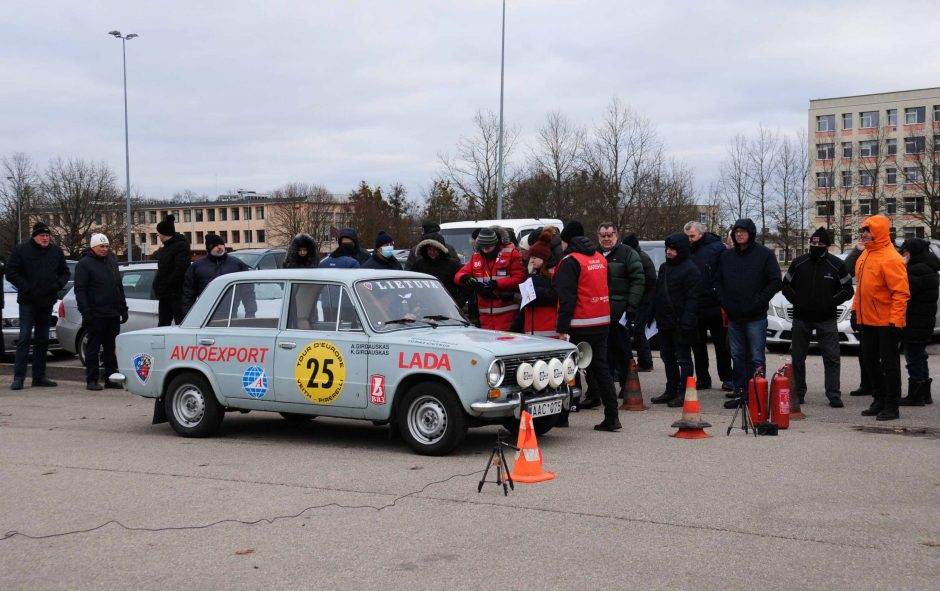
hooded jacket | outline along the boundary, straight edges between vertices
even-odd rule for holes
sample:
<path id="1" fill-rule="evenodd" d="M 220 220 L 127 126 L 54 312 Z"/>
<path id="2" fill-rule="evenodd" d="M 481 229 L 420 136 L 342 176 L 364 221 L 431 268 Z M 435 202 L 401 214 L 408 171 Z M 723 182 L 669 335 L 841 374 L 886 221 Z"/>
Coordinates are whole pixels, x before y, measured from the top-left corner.
<path id="1" fill-rule="evenodd" d="M 850 299 L 854 292 L 852 280 L 844 263 L 841 259 L 827 252 L 818 259 L 808 253 L 795 258 L 783 279 L 782 286 L 783 295 L 794 306 L 793 317 L 806 322 L 818 322 L 835 319 L 837 314 L 837 306 Z"/>
<path id="2" fill-rule="evenodd" d="M 51 243 L 45 248 L 38 245 L 32 238 L 17 245 L 13 250 L 6 268 L 7 279 L 17 288 L 17 302 L 22 305 L 50 307 L 56 303 L 58 291 L 67 284 L 70 274 L 63 252 L 59 247 Z"/>
<path id="3" fill-rule="evenodd" d="M 861 326 L 893 326 L 902 329 L 906 324 L 907 303 L 911 297 L 906 266 L 903 259 L 893 246 L 890 239 L 890 223 L 885 216 L 875 215 L 867 219 L 862 225 L 870 229 L 871 239 L 866 245 L 856 264 L 856 272 L 857 284 L 853 310 L 856 314 L 856 323 Z"/>
<path id="4" fill-rule="evenodd" d="M 360 241 L 356 230 L 351 228 L 345 228 L 340 231 L 338 239 L 340 241 L 344 238 L 350 238 L 355 244 L 356 253 L 353 257 L 357 262 L 360 267 L 365 261 L 369 259 L 370 255 L 368 252 L 360 247 Z"/>
<path id="5" fill-rule="evenodd" d="M 331 252 L 329 256 L 321 260 L 318 266 L 320 268 L 358 268 L 361 266 L 359 262 L 356 258 L 359 250 L 355 244 L 346 243 L 339 246 Z"/>
<path id="6" fill-rule="evenodd" d="M 415 260 L 410 270 L 431 275 L 438 279 L 447 289 L 460 308 L 466 303 L 467 295 L 454 281 L 454 277 L 461 267 L 459 260 L 455 255 L 453 257 L 444 239 L 439 233 L 429 233 L 415 246 Z M 426 254 L 429 247 L 435 247 L 440 253 L 437 258 L 433 259 Z"/>
<path id="7" fill-rule="evenodd" d="M 654 316 L 659 330 L 677 330 L 683 333 L 697 334 L 698 327 L 699 302 L 701 286 L 701 273 L 690 257 L 690 244 L 688 236 L 678 231 L 665 239 L 665 247 L 676 249 L 677 255 L 661 264 L 657 278 L 654 301 Z"/>
<path id="8" fill-rule="evenodd" d="M 284 263 L 284 268 L 316 268 L 319 263 L 319 258 L 316 244 L 314 239 L 309 235 L 305 233 L 298 233 L 292 240 L 288 248 Z M 298 250 L 303 247 L 308 249 L 308 254 L 304 257 L 298 256 Z"/>
<path id="9" fill-rule="evenodd" d="M 164 242 L 157 255 L 157 270 L 153 285 L 153 291 L 158 299 L 173 299 L 182 297 L 184 277 L 191 263 L 192 254 L 189 243 L 182 234 L 177 233 Z"/>
<path id="10" fill-rule="evenodd" d="M 557 325 L 557 332 L 561 334 L 569 334 L 571 330 L 571 324 L 578 302 L 578 289 L 581 272 L 581 265 L 577 259 L 569 255 L 575 253 L 587 256 L 594 255 L 597 251 L 592 241 L 584 236 L 578 236 L 571 239 L 565 252 L 565 256 L 557 267 L 554 279 L 555 290 L 558 296 L 559 303 Z M 582 333 L 589 334 L 607 334 L 609 330 L 609 324 L 595 326 L 577 329 Z M 591 294 L 596 298 L 602 299 L 609 298 L 609 289 L 605 285 L 601 293 Z"/>
<path id="11" fill-rule="evenodd" d="M 79 311 L 84 318 L 116 318 L 127 312 L 127 305 L 120 272 L 115 258 L 109 254 L 102 257 L 96 255 L 89 248 L 83 257 L 76 266 L 74 288 L 75 295 Z"/>
<path id="12" fill-rule="evenodd" d="M 911 296 L 907 306 L 906 321 L 903 337 L 906 343 L 928 344 L 931 340 L 936 321 L 937 303 L 940 296 L 940 260 L 931 251 L 927 240 L 916 238 L 905 240 L 902 250 L 909 253 L 907 268 L 909 287 Z"/>
<path id="13" fill-rule="evenodd" d="M 690 249 L 691 259 L 700 271 L 703 284 L 707 286 L 711 284 L 711 280 L 718 263 L 718 259 L 726 249 L 725 245 L 719 236 L 710 232 L 705 232 L 699 240 L 691 244 Z M 703 289 L 700 295 L 699 302 L 699 312 L 702 317 L 715 316 L 720 315 L 720 306 L 718 300 L 713 291 L 709 289 Z"/>
<path id="14" fill-rule="evenodd" d="M 744 248 L 735 241 L 734 248 L 725 250 L 719 257 L 718 264 L 712 279 L 712 284 L 721 305 L 730 321 L 749 322 L 766 319 L 769 302 L 773 295 L 781 289 L 781 274 L 779 265 L 772 251 L 764 246 L 755 242 L 756 227 L 752 220 L 745 218 L 736 221 L 732 229 L 743 228 L 748 232 L 748 240 Z"/>
<path id="15" fill-rule="evenodd" d="M 211 281 L 217 277 L 231 273 L 252 270 L 247 264 L 238 258 L 225 253 L 221 256 L 216 257 L 209 254 L 193 263 L 186 272 L 183 285 L 182 302 L 184 315 L 186 314 Z M 254 303 L 253 292 L 252 293 L 252 303 Z"/>

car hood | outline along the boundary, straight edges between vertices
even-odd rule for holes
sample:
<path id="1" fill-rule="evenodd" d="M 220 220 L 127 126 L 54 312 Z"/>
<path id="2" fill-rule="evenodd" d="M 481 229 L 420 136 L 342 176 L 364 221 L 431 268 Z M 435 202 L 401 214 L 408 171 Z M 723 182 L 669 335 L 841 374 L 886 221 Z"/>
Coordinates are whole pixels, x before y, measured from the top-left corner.
<path id="1" fill-rule="evenodd" d="M 498 356 L 506 356 L 554 351 L 561 349 L 573 348 L 572 344 L 558 340 L 507 332 L 480 329 L 469 327 L 440 327 L 436 329 L 412 329 L 383 334 L 373 339 L 387 343 L 415 346 L 420 345 L 460 351 L 475 352 L 485 351 Z"/>

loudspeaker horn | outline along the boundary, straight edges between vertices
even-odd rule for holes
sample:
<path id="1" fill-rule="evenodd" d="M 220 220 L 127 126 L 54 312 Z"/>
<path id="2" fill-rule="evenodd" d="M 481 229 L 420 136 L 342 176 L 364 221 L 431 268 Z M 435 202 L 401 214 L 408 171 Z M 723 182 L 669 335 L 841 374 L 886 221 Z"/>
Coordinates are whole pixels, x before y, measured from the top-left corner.
<path id="1" fill-rule="evenodd" d="M 593 355 L 592 348 L 588 342 L 581 342 L 577 344 L 579 356 L 578 367 L 584 369 L 590 365 Z"/>

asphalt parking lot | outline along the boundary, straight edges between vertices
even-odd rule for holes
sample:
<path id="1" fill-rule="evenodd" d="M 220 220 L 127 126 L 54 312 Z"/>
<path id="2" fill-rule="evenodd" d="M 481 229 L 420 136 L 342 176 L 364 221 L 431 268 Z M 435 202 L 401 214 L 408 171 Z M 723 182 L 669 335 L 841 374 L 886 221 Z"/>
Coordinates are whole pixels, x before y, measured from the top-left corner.
<path id="1" fill-rule="evenodd" d="M 738 429 L 725 435 L 733 411 L 724 410 L 721 391 L 700 392 L 704 418 L 712 423 L 710 439 L 692 442 L 668 437 L 681 411 L 658 406 L 646 412 L 622 413 L 623 432 L 612 434 L 593 431 L 602 414 L 595 409 L 571 415 L 571 428 L 554 430 L 539 440 L 547 469 L 557 472 L 554 481 L 518 486 L 506 497 L 493 483 L 476 490 L 495 437 L 495 428 L 472 430 L 465 444 L 450 457 L 432 458 L 413 455 L 386 427 L 324 418 L 297 427 L 264 413 L 228 414 L 219 437 L 201 440 L 177 438 L 167 425 L 151 425 L 152 402 L 118 391 L 88 392 L 76 381 L 55 389 L 8 391 L 9 374 L 0 385 L 0 589 L 198 588 L 433 589 L 451 588 L 838 589 L 934 589 L 940 572 L 940 406 L 901 410 L 903 420 L 885 424 L 858 415 L 869 400 L 846 396 L 857 384 L 857 359 L 845 358 L 842 369 L 845 409 L 829 409 L 823 396 L 821 359 L 809 359 L 809 393 L 803 411 L 809 416 L 776 437 L 751 438 Z M 640 374 L 645 399 L 660 393 L 664 380 L 660 371 Z M 769 355 L 769 367 L 783 365 L 784 355 Z M 940 374 L 940 359 L 932 356 L 932 373 Z"/>

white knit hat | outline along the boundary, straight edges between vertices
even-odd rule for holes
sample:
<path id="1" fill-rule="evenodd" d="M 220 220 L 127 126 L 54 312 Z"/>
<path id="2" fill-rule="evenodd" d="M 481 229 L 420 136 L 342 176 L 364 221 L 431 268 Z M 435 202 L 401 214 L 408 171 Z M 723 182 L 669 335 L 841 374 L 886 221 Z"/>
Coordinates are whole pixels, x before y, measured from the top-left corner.
<path id="1" fill-rule="evenodd" d="M 92 234 L 92 236 L 89 244 L 91 248 L 102 245 L 109 245 L 109 241 L 107 237 L 103 234 L 99 233 Z"/>

